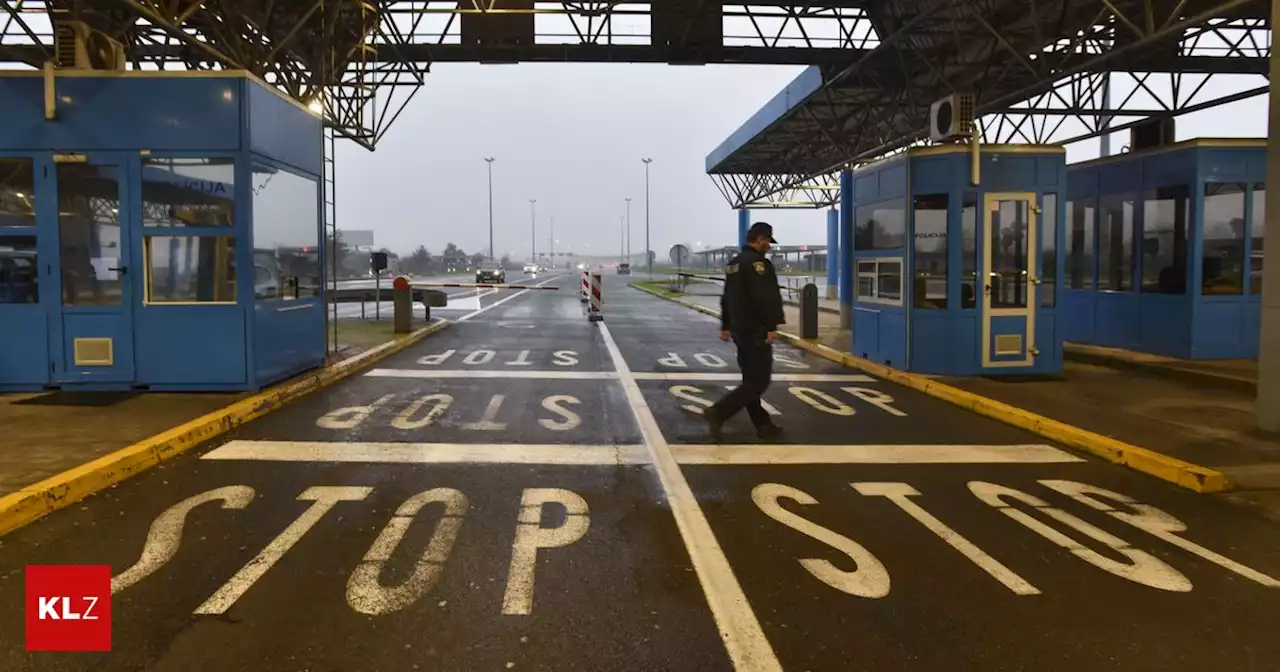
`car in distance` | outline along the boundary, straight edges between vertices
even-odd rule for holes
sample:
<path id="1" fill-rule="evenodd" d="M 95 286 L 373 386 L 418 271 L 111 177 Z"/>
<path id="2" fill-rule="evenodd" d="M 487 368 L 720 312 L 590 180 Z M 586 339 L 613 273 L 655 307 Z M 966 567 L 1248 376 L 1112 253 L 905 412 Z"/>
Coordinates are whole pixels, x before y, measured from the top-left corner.
<path id="1" fill-rule="evenodd" d="M 475 283 L 489 283 L 506 284 L 505 268 L 499 263 L 495 261 L 484 261 L 476 268 Z"/>
<path id="2" fill-rule="evenodd" d="M 620 263 L 617 267 L 617 275 L 631 275 L 631 265 L 628 263 Z"/>
<path id="3" fill-rule="evenodd" d="M 532 263 L 524 264 L 523 273 L 530 275 L 535 275 L 539 272 L 539 268 L 536 264 Z"/>

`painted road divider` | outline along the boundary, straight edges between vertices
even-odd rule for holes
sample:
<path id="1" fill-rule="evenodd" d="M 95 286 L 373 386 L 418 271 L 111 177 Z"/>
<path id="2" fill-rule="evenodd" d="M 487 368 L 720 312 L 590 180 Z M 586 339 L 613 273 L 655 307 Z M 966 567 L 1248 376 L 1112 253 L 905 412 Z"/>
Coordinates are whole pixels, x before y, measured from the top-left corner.
<path id="1" fill-rule="evenodd" d="M 1234 488 L 1234 484 L 1228 475 L 1218 470 L 1195 464 L 1146 448 L 1130 444 L 948 385 L 923 375 L 906 372 L 853 356 L 823 345 L 809 342 L 792 334 L 779 331 L 779 336 L 792 345 L 832 361 L 908 387 L 980 414 L 1040 435 L 1063 444 L 1200 493 L 1224 492 Z M 642 285 L 632 284 L 635 289 L 718 318 L 719 311 L 680 299 Z"/>
<path id="2" fill-rule="evenodd" d="M 342 379 L 396 353 L 449 326 L 448 321 L 438 321 L 414 332 L 332 365 L 279 384 L 223 408 L 0 498 L 0 536 L 126 479 L 247 422 L 278 409 L 290 402 Z"/>
<path id="3" fill-rule="evenodd" d="M 558 291 L 559 287 L 554 286 L 513 284 L 497 283 L 463 283 L 441 282 L 410 282 L 408 286 L 415 287 L 443 287 L 466 288 L 507 289 L 540 290 Z"/>

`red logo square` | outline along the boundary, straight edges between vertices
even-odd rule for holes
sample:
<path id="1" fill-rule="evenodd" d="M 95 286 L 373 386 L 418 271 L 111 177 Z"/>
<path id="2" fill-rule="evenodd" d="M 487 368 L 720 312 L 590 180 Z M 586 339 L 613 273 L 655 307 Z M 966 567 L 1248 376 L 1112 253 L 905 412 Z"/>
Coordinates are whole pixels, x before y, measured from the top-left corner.
<path id="1" fill-rule="evenodd" d="M 26 635 L 25 642 L 27 651 L 111 651 L 111 615 L 110 602 L 111 568 L 105 565 L 30 565 L 25 568 L 25 615 Z"/>

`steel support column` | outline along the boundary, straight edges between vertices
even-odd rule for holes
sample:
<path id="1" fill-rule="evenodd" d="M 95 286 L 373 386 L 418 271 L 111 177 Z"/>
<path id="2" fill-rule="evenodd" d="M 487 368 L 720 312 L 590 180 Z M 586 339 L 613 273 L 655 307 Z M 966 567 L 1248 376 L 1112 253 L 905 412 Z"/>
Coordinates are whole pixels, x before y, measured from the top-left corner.
<path id="1" fill-rule="evenodd" d="M 739 248 L 745 246 L 747 233 L 750 226 L 750 211 L 744 208 L 738 211 L 738 244 Z"/>
<path id="2" fill-rule="evenodd" d="M 1268 224 L 1264 242 L 1263 291 L 1261 298 L 1261 331 L 1259 339 L 1258 377 L 1256 412 L 1258 427 L 1268 431 L 1280 431 L 1280 190 L 1269 184 L 1265 199 L 1266 217 Z M 1267 152 L 1267 170 L 1268 182 L 1275 181 L 1280 174 L 1280 87 L 1273 86 L 1269 94 L 1269 126 Z M 1270 55 L 1270 71 L 1273 82 L 1280 74 L 1280 50 L 1273 49 Z M 1280 15 L 1280 0 L 1271 0 L 1272 17 Z M 1277 257 L 1277 261 L 1270 261 L 1271 256 Z"/>
<path id="3" fill-rule="evenodd" d="M 842 329 L 852 329 L 852 303 L 855 266 L 853 260 L 854 249 L 853 188 L 852 172 L 847 169 L 840 171 L 840 206 L 838 211 L 839 223 L 839 284 L 840 322 Z"/>
<path id="4" fill-rule="evenodd" d="M 840 210 L 833 208 L 827 211 L 827 238 L 826 299 L 838 299 L 840 259 L 840 227 L 839 216 Z"/>

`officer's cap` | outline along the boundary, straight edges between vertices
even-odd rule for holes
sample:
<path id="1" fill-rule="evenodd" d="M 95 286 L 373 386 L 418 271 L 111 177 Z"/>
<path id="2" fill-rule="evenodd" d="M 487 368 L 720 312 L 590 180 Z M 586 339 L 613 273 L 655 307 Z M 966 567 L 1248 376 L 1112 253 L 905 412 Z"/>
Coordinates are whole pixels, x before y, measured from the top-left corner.
<path id="1" fill-rule="evenodd" d="M 764 222 L 756 222 L 750 228 L 745 238 L 749 242 L 753 241 L 760 237 L 767 237 L 772 244 L 777 244 L 777 240 L 773 238 L 773 230 L 771 224 Z"/>

